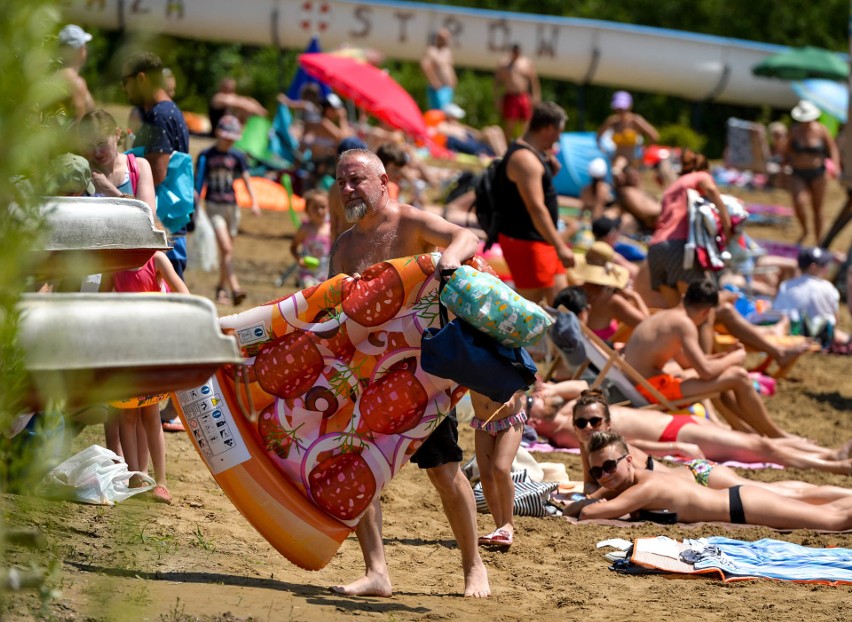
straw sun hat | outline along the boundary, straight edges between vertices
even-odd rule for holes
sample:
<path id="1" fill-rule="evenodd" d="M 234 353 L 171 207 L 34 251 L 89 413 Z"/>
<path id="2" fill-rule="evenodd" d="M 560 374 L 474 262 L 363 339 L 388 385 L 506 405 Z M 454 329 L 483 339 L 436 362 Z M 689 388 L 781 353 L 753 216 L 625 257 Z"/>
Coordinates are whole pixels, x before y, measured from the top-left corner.
<path id="1" fill-rule="evenodd" d="M 584 255 L 575 255 L 575 266 L 567 271 L 573 282 L 594 284 L 619 289 L 623 289 L 629 281 L 629 275 L 626 269 L 614 263 L 615 252 L 612 247 L 603 242 L 594 242 Z"/>

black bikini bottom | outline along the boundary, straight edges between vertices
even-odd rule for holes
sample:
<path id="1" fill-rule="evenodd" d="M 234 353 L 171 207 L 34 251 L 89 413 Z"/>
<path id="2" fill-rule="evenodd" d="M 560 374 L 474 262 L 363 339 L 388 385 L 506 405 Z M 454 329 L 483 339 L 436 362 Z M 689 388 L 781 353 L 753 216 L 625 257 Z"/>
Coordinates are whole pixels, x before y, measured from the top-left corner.
<path id="1" fill-rule="evenodd" d="M 819 167 L 806 169 L 800 169 L 792 168 L 792 176 L 797 177 L 803 181 L 809 183 L 818 179 L 819 179 L 825 175 L 826 169 L 824 165 Z"/>
<path id="2" fill-rule="evenodd" d="M 729 487 L 729 505 L 730 519 L 731 523 L 740 524 L 746 524 L 746 519 L 740 493 L 740 485 Z"/>

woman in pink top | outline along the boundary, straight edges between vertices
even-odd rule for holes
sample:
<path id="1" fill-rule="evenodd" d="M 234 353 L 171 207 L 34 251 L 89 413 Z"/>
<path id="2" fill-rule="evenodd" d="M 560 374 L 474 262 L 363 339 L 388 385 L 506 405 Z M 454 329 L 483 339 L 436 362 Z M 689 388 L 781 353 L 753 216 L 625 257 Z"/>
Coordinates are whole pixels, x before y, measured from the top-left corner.
<path id="1" fill-rule="evenodd" d="M 728 238 L 732 230 L 729 214 L 716 185 L 708 171 L 707 159 L 702 155 L 686 149 L 682 156 L 681 177 L 667 189 L 662 198 L 662 210 L 649 246 L 647 259 L 652 289 L 660 293 L 669 308 L 679 304 L 683 293 L 691 282 L 706 278 L 711 274 L 698 267 L 684 269 L 684 255 L 689 229 L 689 220 L 687 190 L 694 190 L 714 203 L 718 208 L 724 233 Z"/>
<path id="2" fill-rule="evenodd" d="M 158 404 L 166 395 L 152 395 L 111 403 L 118 411 L 120 445 L 129 470 L 147 472 L 149 451 L 152 460 L 156 485 L 152 492 L 153 498 L 158 502 L 171 503 L 172 499 L 166 484 L 165 442 Z M 120 271 L 105 277 L 102 290 L 128 293 L 153 293 L 174 292 L 184 294 L 190 293 L 184 282 L 180 279 L 165 254 L 157 251 L 147 263 L 137 270 Z M 131 487 L 136 482 L 131 479 Z"/>

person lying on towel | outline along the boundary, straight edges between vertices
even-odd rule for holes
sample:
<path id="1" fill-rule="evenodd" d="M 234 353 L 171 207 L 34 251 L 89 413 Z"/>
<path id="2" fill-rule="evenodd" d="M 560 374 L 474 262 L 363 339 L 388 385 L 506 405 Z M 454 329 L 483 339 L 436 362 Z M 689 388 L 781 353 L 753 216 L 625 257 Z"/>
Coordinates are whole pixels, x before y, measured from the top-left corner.
<path id="1" fill-rule="evenodd" d="M 589 500 L 580 512 L 580 519 L 615 519 L 627 515 L 633 516 L 644 510 L 674 512 L 679 522 L 689 523 L 710 521 L 769 526 L 778 529 L 818 529 L 832 531 L 852 530 L 852 499 L 846 498 L 820 505 L 813 505 L 779 495 L 764 488 L 749 485 L 733 486 L 723 491 L 700 486 L 672 474 L 656 471 L 649 471 L 637 468 L 623 438 L 613 432 L 598 432 L 593 435 L 589 444 L 590 473 L 602 487 L 617 494 L 613 498 L 606 500 Z"/>

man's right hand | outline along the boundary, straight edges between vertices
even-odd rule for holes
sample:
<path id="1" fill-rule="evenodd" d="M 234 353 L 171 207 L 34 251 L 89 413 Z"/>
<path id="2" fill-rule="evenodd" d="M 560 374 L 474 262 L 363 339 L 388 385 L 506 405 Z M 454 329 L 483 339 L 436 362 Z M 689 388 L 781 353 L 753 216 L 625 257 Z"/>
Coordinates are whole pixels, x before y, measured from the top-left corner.
<path id="1" fill-rule="evenodd" d="M 566 246 L 562 245 L 556 249 L 558 257 L 563 266 L 567 268 L 572 268 L 575 264 L 575 259 L 574 254 L 572 250 Z"/>

